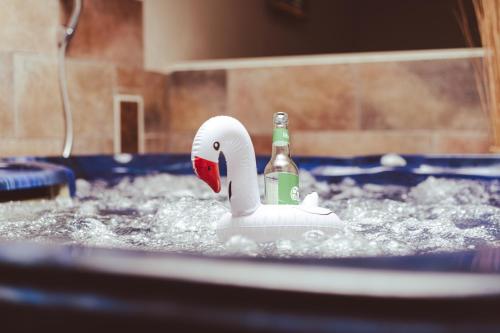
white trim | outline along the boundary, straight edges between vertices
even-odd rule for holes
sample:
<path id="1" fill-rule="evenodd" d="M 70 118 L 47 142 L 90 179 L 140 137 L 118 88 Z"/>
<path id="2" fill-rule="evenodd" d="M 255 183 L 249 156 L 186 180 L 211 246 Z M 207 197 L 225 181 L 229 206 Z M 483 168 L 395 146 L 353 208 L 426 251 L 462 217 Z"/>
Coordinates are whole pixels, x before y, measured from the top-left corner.
<path id="1" fill-rule="evenodd" d="M 139 144 L 138 151 L 141 154 L 145 152 L 145 147 L 144 110 L 144 104 L 143 97 L 140 95 L 118 94 L 114 96 L 113 100 L 114 120 L 114 154 L 121 154 L 121 115 L 120 102 L 133 102 L 138 104 L 138 146 Z"/>
<path id="2" fill-rule="evenodd" d="M 412 271 L 320 266 L 309 265 L 309 266 L 285 263 L 260 262 L 240 260 L 204 258 L 174 255 L 168 256 L 121 256 L 110 253 L 101 253 L 97 256 L 76 258 L 76 262 L 84 267 L 105 272 L 149 277 L 175 279 L 194 282 L 265 289 L 337 295 L 403 298 L 422 298 L 426 299 L 453 298 L 461 298 L 475 296 L 500 296 L 500 276 L 496 274 Z"/>
<path id="3" fill-rule="evenodd" d="M 164 72 L 169 73 L 180 71 L 213 70 L 222 69 L 259 68 L 293 66 L 316 65 L 343 64 L 406 61 L 438 60 L 451 59 L 478 58 L 484 57 L 485 51 L 481 48 L 461 48 L 459 49 L 445 49 L 427 50 L 405 51 L 374 52 L 316 55 L 293 56 L 229 59 L 181 62 L 170 65 L 165 68 Z"/>

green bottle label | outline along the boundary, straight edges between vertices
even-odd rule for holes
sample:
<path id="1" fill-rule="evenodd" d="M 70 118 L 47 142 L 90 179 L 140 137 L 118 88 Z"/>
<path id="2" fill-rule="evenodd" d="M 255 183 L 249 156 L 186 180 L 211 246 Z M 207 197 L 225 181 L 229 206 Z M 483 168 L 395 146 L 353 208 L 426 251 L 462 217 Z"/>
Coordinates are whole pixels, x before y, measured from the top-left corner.
<path id="1" fill-rule="evenodd" d="M 298 175 L 290 173 L 284 172 L 275 172 L 265 175 L 265 184 L 266 204 L 283 204 L 298 205 L 300 200 L 299 193 L 299 179 Z"/>
<path id="2" fill-rule="evenodd" d="M 289 144 L 289 136 L 288 129 L 286 128 L 274 128 L 273 133 L 273 145 L 280 146 L 284 146 Z"/>

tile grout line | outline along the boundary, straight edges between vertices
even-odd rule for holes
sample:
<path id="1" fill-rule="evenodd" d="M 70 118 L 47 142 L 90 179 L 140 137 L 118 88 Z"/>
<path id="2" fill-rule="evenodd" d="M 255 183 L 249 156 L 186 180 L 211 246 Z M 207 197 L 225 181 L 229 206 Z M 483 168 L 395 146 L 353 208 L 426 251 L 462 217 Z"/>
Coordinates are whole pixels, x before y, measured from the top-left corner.
<path id="1" fill-rule="evenodd" d="M 19 138 L 19 117 L 18 112 L 19 114 L 18 105 L 18 100 L 17 77 L 16 73 L 17 71 L 15 63 L 15 53 L 13 52 L 11 53 L 10 54 L 11 70 L 11 74 L 12 92 L 12 103 L 11 107 L 14 114 L 14 132 L 13 134 L 14 138 Z"/>
<path id="2" fill-rule="evenodd" d="M 351 68 L 351 74 L 353 78 L 354 84 L 355 109 L 356 114 L 357 118 L 357 130 L 363 130 L 363 105 L 362 101 L 363 97 L 363 85 L 359 71 L 359 68 L 353 64 L 348 64 Z"/>
<path id="3" fill-rule="evenodd" d="M 224 86 L 225 102 L 224 115 L 231 115 L 230 108 L 230 98 L 229 94 L 231 89 L 230 88 L 231 81 L 230 76 L 230 70 L 226 69 L 224 69 Z"/>
<path id="4" fill-rule="evenodd" d="M 165 74 L 167 78 L 167 91 L 165 92 L 166 96 L 166 107 L 168 111 L 169 114 L 168 119 L 168 123 L 166 129 L 166 137 L 165 150 L 167 153 L 171 151 L 173 146 L 171 141 L 171 137 L 175 130 L 172 126 L 172 120 L 175 112 L 174 111 L 172 105 L 172 93 L 174 85 L 173 82 L 172 74 L 168 73 L 170 74 Z"/>

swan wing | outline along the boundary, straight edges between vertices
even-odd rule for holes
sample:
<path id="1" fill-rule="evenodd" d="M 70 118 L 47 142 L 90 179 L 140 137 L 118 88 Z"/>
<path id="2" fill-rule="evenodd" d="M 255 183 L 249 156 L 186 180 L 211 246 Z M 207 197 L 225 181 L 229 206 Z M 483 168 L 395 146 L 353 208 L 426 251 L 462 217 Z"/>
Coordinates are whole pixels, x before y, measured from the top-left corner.
<path id="1" fill-rule="evenodd" d="M 319 197 L 317 193 L 318 192 L 312 192 L 306 196 L 300 205 L 303 206 L 311 207 L 315 207 L 319 206 Z"/>

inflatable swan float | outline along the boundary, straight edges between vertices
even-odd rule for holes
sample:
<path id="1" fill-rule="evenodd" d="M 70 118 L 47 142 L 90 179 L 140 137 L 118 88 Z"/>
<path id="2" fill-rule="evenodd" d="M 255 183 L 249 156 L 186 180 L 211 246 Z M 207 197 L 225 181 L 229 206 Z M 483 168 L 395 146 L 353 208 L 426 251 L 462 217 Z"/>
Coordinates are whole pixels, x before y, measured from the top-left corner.
<path id="1" fill-rule="evenodd" d="M 261 203 L 259 194 L 256 161 L 253 145 L 250 137 L 244 126 L 234 118 L 226 116 L 216 116 L 206 121 L 199 129 L 194 139 L 191 157 L 194 170 L 197 176 L 204 181 L 217 193 L 221 191 L 221 185 L 218 164 L 220 152 L 224 154 L 227 165 L 228 195 L 232 212 L 226 214 L 219 220 L 217 228 L 218 237 L 224 241 L 235 235 L 241 235 L 259 242 L 267 242 L 282 239 L 297 239 L 302 237 L 304 233 L 310 230 L 320 230 L 326 233 L 332 233 L 342 228 L 343 222 L 331 211 L 325 208 L 318 207 L 318 196 L 315 192 L 307 196 L 300 205 L 267 205 Z"/>

